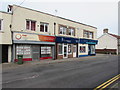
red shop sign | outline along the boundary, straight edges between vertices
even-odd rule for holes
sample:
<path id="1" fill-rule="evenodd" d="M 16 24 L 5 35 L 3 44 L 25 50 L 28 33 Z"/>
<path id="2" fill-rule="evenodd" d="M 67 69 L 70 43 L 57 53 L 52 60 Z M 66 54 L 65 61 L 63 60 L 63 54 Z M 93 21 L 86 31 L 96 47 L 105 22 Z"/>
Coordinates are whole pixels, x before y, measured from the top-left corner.
<path id="1" fill-rule="evenodd" d="M 54 36 L 50 36 L 38 35 L 40 41 L 53 42 L 55 42 L 55 37 Z"/>

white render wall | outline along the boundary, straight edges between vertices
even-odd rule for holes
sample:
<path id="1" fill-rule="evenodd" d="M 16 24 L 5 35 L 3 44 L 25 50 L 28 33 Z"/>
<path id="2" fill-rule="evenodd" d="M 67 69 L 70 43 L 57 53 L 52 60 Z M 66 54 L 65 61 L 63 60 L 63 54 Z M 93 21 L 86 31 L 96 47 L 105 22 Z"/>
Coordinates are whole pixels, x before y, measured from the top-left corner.
<path id="1" fill-rule="evenodd" d="M 109 49 L 117 49 L 117 39 L 114 37 L 106 33 L 99 38 L 98 39 L 98 44 L 96 45 L 96 49 L 106 49 L 104 48 Z"/>
<path id="2" fill-rule="evenodd" d="M 0 44 L 12 44 L 12 40 L 11 35 L 10 27 L 9 27 L 11 23 L 11 14 L 6 13 L 4 12 L 0 12 L 0 20 L 1 18 L 3 23 L 2 24 L 2 31 L 0 31 L 0 39 L 1 37 L 0 41 Z M 1 39 L 2 39 L 3 40 L 1 40 Z"/>
<path id="3" fill-rule="evenodd" d="M 94 38 L 92 38 L 96 40 L 97 38 L 96 39 L 97 35 L 97 29 L 92 27 L 81 24 L 80 24 L 67 20 L 57 17 L 42 13 L 37 11 L 22 7 L 14 5 L 13 6 L 13 19 L 12 26 L 13 24 L 12 31 L 26 32 L 33 33 L 41 34 L 50 35 L 54 35 L 54 23 L 56 23 L 56 36 L 63 36 L 70 37 L 79 38 L 83 38 L 83 30 L 85 30 L 92 31 L 94 34 Z M 59 28 L 58 30 L 58 25 L 60 24 L 68 26 L 73 27 L 76 29 L 75 34 L 76 32 L 76 36 L 63 35 L 59 35 L 58 32 Z M 31 31 L 26 30 L 26 19 L 34 20 L 38 22 L 35 23 L 37 24 L 36 27 L 36 31 Z M 49 23 L 49 28 L 48 26 L 49 32 L 50 33 L 46 32 L 40 32 L 40 22 L 44 22 Z M 79 31 L 78 29 L 79 27 Z"/>

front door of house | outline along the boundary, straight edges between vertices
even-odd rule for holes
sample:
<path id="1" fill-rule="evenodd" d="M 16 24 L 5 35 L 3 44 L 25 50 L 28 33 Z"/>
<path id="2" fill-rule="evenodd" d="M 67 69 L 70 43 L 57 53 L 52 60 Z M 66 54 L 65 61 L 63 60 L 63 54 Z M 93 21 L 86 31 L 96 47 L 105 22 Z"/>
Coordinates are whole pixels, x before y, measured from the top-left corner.
<path id="1" fill-rule="evenodd" d="M 68 56 L 68 50 L 67 45 L 64 45 L 64 50 L 63 48 L 64 52 L 63 58 L 67 58 Z"/>
<path id="2" fill-rule="evenodd" d="M 76 57 L 77 55 L 77 49 L 76 45 L 73 45 L 73 57 Z"/>

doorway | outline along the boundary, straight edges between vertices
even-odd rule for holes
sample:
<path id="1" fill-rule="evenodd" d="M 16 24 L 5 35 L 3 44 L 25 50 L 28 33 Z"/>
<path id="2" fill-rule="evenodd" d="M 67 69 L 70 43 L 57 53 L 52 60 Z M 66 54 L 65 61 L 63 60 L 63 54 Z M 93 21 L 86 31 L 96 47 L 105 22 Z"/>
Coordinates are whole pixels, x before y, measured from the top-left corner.
<path id="1" fill-rule="evenodd" d="M 8 45 L 2 45 L 2 63 L 8 62 Z"/>
<path id="2" fill-rule="evenodd" d="M 40 46 L 38 45 L 33 45 L 32 48 L 32 60 L 40 60 Z"/>
<path id="3" fill-rule="evenodd" d="M 77 46 L 75 45 L 73 45 L 73 57 L 77 57 Z"/>
<path id="4" fill-rule="evenodd" d="M 68 46 L 66 45 L 64 45 L 64 49 L 63 49 L 64 51 L 63 54 L 64 52 L 63 57 L 64 58 L 68 58 Z"/>
<path id="5" fill-rule="evenodd" d="M 90 55 L 95 54 L 95 45 L 88 45 L 88 55 Z"/>

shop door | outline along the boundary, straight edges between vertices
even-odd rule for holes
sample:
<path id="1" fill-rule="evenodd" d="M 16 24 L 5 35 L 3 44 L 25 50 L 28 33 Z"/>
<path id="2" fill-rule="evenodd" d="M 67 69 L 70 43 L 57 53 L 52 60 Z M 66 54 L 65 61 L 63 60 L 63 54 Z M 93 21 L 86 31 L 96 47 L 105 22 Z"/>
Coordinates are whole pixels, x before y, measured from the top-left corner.
<path id="1" fill-rule="evenodd" d="M 89 45 L 88 48 L 88 55 L 96 54 L 95 53 L 95 45 Z"/>
<path id="2" fill-rule="evenodd" d="M 40 46 L 34 45 L 36 46 L 32 46 L 32 60 L 39 60 L 40 58 Z"/>
<path id="3" fill-rule="evenodd" d="M 68 58 L 68 53 L 67 49 L 68 51 L 67 45 L 64 45 L 64 56 L 62 57 L 67 58 Z"/>
<path id="4" fill-rule="evenodd" d="M 77 49 L 76 45 L 73 45 L 73 57 L 77 57 Z"/>

